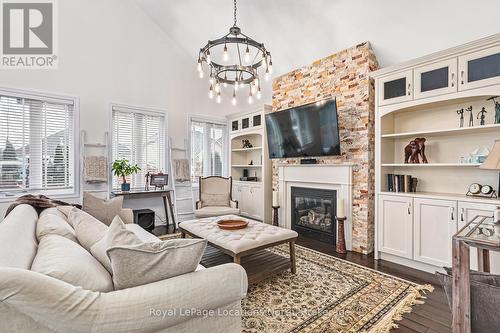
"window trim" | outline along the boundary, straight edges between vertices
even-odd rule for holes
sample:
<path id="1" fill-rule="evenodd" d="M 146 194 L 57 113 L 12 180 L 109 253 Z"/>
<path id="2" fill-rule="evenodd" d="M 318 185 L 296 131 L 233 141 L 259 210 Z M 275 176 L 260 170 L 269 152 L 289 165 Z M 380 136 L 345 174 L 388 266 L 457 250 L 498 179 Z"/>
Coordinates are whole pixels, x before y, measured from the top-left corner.
<path id="1" fill-rule="evenodd" d="M 191 137 L 192 139 L 191 130 L 191 124 L 193 121 L 208 122 L 212 123 L 226 126 L 226 130 L 224 136 L 225 144 L 223 149 L 224 157 L 223 162 L 222 177 L 228 177 L 229 171 L 229 129 L 228 120 L 224 117 L 222 117 L 207 115 L 192 114 L 188 113 L 187 116 L 187 124 L 186 128 L 187 136 L 187 150 L 189 162 L 191 168 Z M 195 182 L 192 182 L 192 187 L 195 188 L 199 187 L 199 184 Z"/>
<path id="2" fill-rule="evenodd" d="M 113 164 L 113 107 L 125 111 L 134 111 L 153 116 L 162 116 L 164 119 L 163 124 L 165 132 L 164 154 L 165 158 L 164 164 L 165 166 L 165 171 L 169 176 L 169 183 L 166 188 L 168 189 L 172 188 L 171 177 L 170 162 L 170 142 L 168 122 L 168 111 L 164 109 L 152 107 L 147 107 L 128 104 L 113 102 L 109 102 L 108 129 L 108 157 L 109 165 Z M 109 174 L 110 180 L 108 186 L 109 194 L 117 190 L 113 188 L 113 175 L 110 166 L 109 168 Z"/>
<path id="3" fill-rule="evenodd" d="M 50 192 L 46 191 L 9 191 L 12 195 L 7 196 L 4 194 L 0 194 L 0 203 L 7 202 L 11 202 L 21 196 L 28 194 L 37 194 L 48 195 L 52 198 L 59 199 L 79 199 L 81 195 L 80 156 L 80 98 L 77 96 L 59 94 L 36 90 L 29 90 L 11 87 L 0 87 L 0 95 L 4 94 L 14 97 L 41 100 L 49 102 L 65 103 L 73 105 L 73 126 L 74 130 L 73 137 L 73 149 L 74 153 L 73 170 L 73 184 L 74 184 L 72 192 L 56 193 L 63 190 L 54 190 Z"/>

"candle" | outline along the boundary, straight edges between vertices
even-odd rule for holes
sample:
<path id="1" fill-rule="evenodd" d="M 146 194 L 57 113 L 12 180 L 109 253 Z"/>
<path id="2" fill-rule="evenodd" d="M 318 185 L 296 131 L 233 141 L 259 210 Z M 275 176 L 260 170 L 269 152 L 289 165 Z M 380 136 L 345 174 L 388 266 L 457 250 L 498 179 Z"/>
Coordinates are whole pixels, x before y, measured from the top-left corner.
<path id="1" fill-rule="evenodd" d="M 272 203 L 273 207 L 278 207 L 279 205 L 279 192 L 277 191 L 273 191 Z"/>
<path id="2" fill-rule="evenodd" d="M 346 217 L 345 210 L 345 206 L 344 199 L 339 199 L 337 203 L 337 217 L 341 218 Z"/>

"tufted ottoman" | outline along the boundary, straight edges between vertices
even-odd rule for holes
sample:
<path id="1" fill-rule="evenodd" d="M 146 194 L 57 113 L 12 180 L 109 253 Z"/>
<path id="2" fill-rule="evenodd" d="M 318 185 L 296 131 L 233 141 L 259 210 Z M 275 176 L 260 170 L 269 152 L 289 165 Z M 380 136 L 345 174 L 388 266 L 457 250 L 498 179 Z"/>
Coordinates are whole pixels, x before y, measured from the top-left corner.
<path id="1" fill-rule="evenodd" d="M 252 255 L 264 249 L 276 246 L 285 243 L 289 243 L 290 258 L 282 262 L 269 273 L 275 274 L 284 270 L 290 269 L 294 275 L 296 271 L 295 248 L 295 241 L 299 235 L 295 231 L 278 227 L 233 215 L 226 215 L 213 218 L 207 218 L 185 221 L 179 224 L 179 228 L 184 238 L 187 234 L 193 237 L 207 239 L 208 243 L 222 252 L 232 257 L 235 263 L 241 264 L 241 257 Z M 220 229 L 216 222 L 221 219 L 243 219 L 249 222 L 248 226 L 243 229 L 231 231 Z M 246 269 L 245 265 L 242 266 Z"/>

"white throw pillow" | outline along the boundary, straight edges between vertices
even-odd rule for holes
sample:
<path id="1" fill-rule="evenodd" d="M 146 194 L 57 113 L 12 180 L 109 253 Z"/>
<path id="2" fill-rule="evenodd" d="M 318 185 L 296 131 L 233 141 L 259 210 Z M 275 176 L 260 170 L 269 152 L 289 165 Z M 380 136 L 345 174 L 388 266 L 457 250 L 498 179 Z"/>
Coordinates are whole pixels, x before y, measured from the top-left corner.
<path id="1" fill-rule="evenodd" d="M 47 235 L 54 234 L 60 235 L 73 241 L 78 242 L 74 229 L 69 225 L 67 221 L 59 216 L 49 213 L 41 215 L 37 222 L 36 232 L 36 236 L 39 241 L 43 237 Z"/>
<path id="2" fill-rule="evenodd" d="M 113 220 L 104 236 L 89 249 L 91 253 L 108 271 L 108 272 L 112 273 L 112 268 L 110 260 L 107 255 L 106 251 L 110 248 L 114 246 L 124 245 L 130 245 L 141 244 L 142 242 L 132 231 L 128 230 L 123 222 L 119 216 L 116 216 Z"/>
<path id="3" fill-rule="evenodd" d="M 83 199 L 83 210 L 99 220 L 100 221 L 109 226 L 116 215 L 119 215 L 122 209 L 123 201 L 123 196 L 115 197 L 109 200 L 105 200 L 97 197 L 89 193 L 84 192 Z"/>
<path id="4" fill-rule="evenodd" d="M 195 271 L 200 261 L 206 247 L 207 241 L 203 239 L 175 239 L 173 240 L 154 242 L 128 246 L 118 246 L 108 249 L 107 253 L 112 265 L 113 279 L 115 290 L 123 289 L 146 284 L 166 279 Z"/>
<path id="5" fill-rule="evenodd" d="M 76 208 L 74 208 L 69 212 L 69 216 L 68 220 L 73 227 L 75 231 L 76 236 L 80 244 L 88 251 L 90 251 L 90 248 L 102 238 L 108 230 L 107 226 L 92 216 L 85 212 Z"/>
<path id="6" fill-rule="evenodd" d="M 35 271 L 83 288 L 87 290 L 106 292 L 113 290 L 112 278 L 106 269 L 88 252 L 78 244 L 64 237 L 57 235 L 46 235 L 41 240 L 38 247 L 38 251 L 31 266 L 31 270 Z"/>

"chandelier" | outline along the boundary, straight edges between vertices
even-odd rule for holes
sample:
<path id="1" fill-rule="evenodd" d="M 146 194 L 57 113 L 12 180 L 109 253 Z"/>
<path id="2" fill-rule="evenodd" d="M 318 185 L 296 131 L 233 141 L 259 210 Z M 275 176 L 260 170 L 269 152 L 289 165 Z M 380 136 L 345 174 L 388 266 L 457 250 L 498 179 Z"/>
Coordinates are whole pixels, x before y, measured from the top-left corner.
<path id="1" fill-rule="evenodd" d="M 229 33 L 222 37 L 214 40 L 209 40 L 205 46 L 200 49 L 197 67 L 200 78 L 204 77 L 205 66 L 209 74 L 209 99 L 215 99 L 220 104 L 222 100 L 221 91 L 229 86 L 232 90 L 232 104 L 237 105 L 237 93 L 241 90 L 248 92 L 248 103 L 253 104 L 254 95 L 257 99 L 261 99 L 261 86 L 258 69 L 264 65 L 265 71 L 264 78 L 268 81 L 272 70 L 272 62 L 271 53 L 265 48 L 263 43 L 258 42 L 242 33 L 240 28 L 237 25 L 237 2 L 234 0 L 234 25 L 229 29 Z"/>

